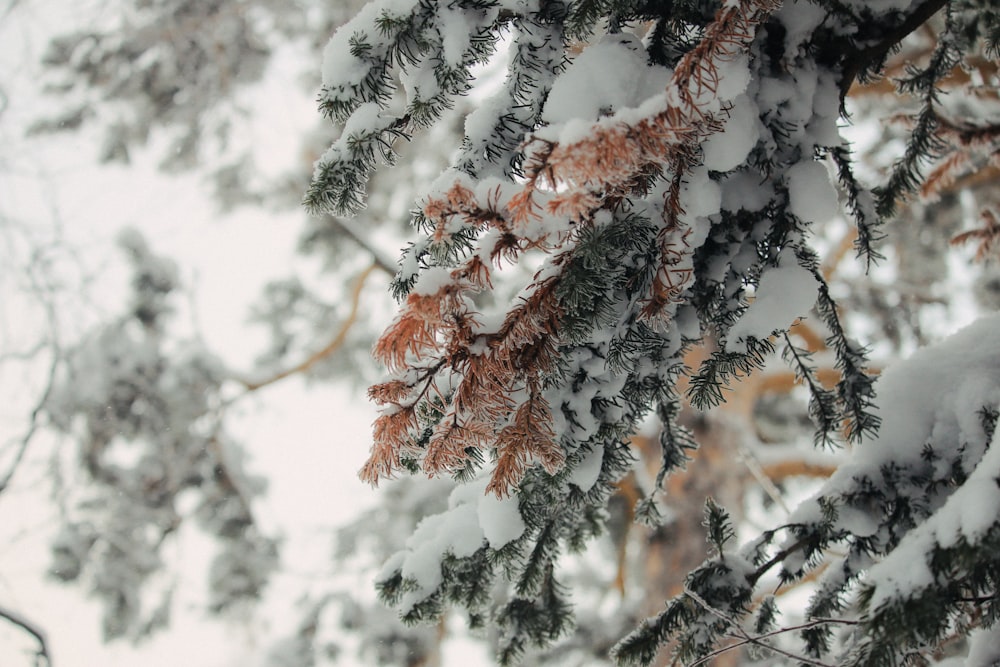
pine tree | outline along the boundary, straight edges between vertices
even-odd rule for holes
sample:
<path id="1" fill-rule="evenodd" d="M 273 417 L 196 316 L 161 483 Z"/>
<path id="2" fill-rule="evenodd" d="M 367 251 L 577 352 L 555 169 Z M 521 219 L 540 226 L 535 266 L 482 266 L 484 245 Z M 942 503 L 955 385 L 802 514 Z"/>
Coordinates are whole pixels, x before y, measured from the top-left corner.
<path id="1" fill-rule="evenodd" d="M 306 224 L 301 243 L 345 289 L 343 304 L 331 303 L 294 278 L 270 285 L 253 314 L 274 339 L 245 373 L 222 367 L 210 351 L 172 334 L 177 275 L 134 234 L 123 236 L 136 276 L 128 310 L 61 350 L 20 452 L 43 426 L 75 438 L 84 472 L 53 550 L 53 575 L 92 588 L 104 604 L 107 636 L 137 639 L 166 627 L 175 605 L 161 575 L 170 564 L 162 548 L 190 517 L 219 546 L 209 572 L 213 614 L 257 598 L 275 567 L 275 543 L 255 525 L 252 507 L 263 486 L 240 465 L 241 449 L 228 433 L 223 386 L 257 397 L 287 376 L 333 381 L 346 372 L 367 376 L 370 276 L 397 268 L 371 240 L 374 226 L 401 218 L 399 202 L 422 190 L 409 247 L 393 289 L 402 311 L 376 349 L 393 376 L 371 391 L 385 405 L 367 478 L 426 470 L 438 478 L 406 477 L 384 491 L 384 506 L 340 531 L 332 569 L 354 568 L 369 553 L 385 594 L 417 625 L 401 626 L 367 600 L 312 582 L 294 635 L 270 652 L 268 665 L 331 664 L 337 651 L 331 620 L 359 636 L 364 661 L 382 665 L 435 665 L 451 607 L 463 609 L 503 660 L 536 664 L 605 664 L 615 642 L 617 661 L 893 664 L 968 655 L 970 665 L 990 662 L 991 513 L 978 524 L 954 508 L 985 502 L 994 420 L 988 321 L 872 381 L 885 361 L 935 339 L 959 298 L 947 240 L 989 258 L 995 237 L 997 12 L 989 2 L 610 2 L 535 2 L 376 2 L 337 34 L 327 52 L 322 109 L 339 121 L 334 149 L 321 158 L 307 202 L 317 215 Z M 126 161 L 156 137 L 170 139 L 162 167 L 210 174 L 221 207 L 298 204 L 308 168 L 273 181 L 242 127 L 238 101 L 290 39 L 315 49 L 356 6 L 271 0 L 121 2 L 101 22 L 55 39 L 44 59 L 60 113 L 36 123 L 35 133 L 99 126 L 106 134 L 101 159 Z M 855 457 L 790 518 L 780 520 L 785 484 L 826 475 L 851 455 Z M 942 387 L 932 426 L 908 445 L 899 434 L 926 396 L 907 388 Z M 849 146 L 837 133 L 841 103 L 861 125 L 890 116 L 871 145 Z M 985 311 L 998 305 L 996 271 L 985 264 L 970 291 Z M 432 186 L 423 175 L 456 149 L 451 168 Z M 306 138 L 305 154 L 319 157 L 327 129 Z M 939 592 L 896 572 L 933 573 Z M 877 346 L 866 371 L 866 352 L 845 330 Z M 979 355 L 957 358 L 953 351 L 971 340 Z M 821 450 L 803 455 L 794 445 L 812 439 Z M 192 514 L 175 501 L 181 495 L 200 501 Z M 836 190 L 855 231 L 837 217 Z M 808 609 L 789 600 L 808 591 L 815 595 Z M 89 394 L 73 378 L 102 378 Z M 862 261 L 845 259 L 854 243 Z"/>
<path id="2" fill-rule="evenodd" d="M 777 347 L 808 390 L 818 446 L 853 445 L 852 458 L 783 524 L 734 549 L 735 529 L 727 510 L 709 500 L 704 521 L 714 555 L 687 576 L 682 592 L 620 642 L 611 653 L 619 664 L 651 664 L 668 644 L 677 664 L 700 664 L 736 646 L 751 646 L 778 663 L 885 665 L 936 660 L 950 639 L 977 629 L 969 651 L 979 665 L 991 661 L 997 525 L 992 442 L 997 410 L 992 317 L 889 371 L 875 384 L 863 348 L 849 337 L 819 261 L 814 230 L 838 213 L 838 188 L 856 228 L 856 248 L 864 265 L 875 263 L 884 227 L 909 195 L 945 188 L 994 157 L 995 128 L 968 108 L 947 106 L 941 90 L 960 66 L 987 73 L 977 92 L 996 93 L 995 71 L 974 68 L 997 57 L 1000 15 L 990 2 L 927 0 L 923 2 L 520 2 L 374 2 L 333 36 L 325 55 L 320 109 L 344 130 L 318 164 L 305 203 L 314 212 L 348 215 L 363 207 L 366 181 L 380 159 L 392 163 L 396 144 L 431 125 L 476 83 L 476 69 L 507 48 L 506 80 L 467 119 L 464 138 L 453 163 L 417 203 L 412 223 L 424 236 L 406 250 L 393 288 L 401 310 L 374 348 L 390 375 L 368 392 L 383 408 L 362 478 L 372 483 L 408 471 L 462 481 L 443 513 L 425 520 L 383 570 L 378 589 L 407 621 L 436 620 L 449 605 L 465 608 L 473 625 L 492 623 L 500 629 L 499 660 L 505 665 L 569 632 L 571 607 L 559 564 L 562 554 L 581 550 L 604 529 L 609 499 L 637 459 L 629 440 L 650 413 L 663 420 L 662 469 L 635 514 L 654 521 L 662 481 L 684 463 L 694 443 L 678 423 L 681 377 L 690 374 L 686 397 L 699 409 L 722 403 L 725 388 L 761 368 Z M 879 188 L 865 188 L 837 127 L 851 86 L 878 77 L 899 45 L 919 28 L 935 35 L 927 60 L 912 63 L 897 84 L 917 102 L 903 152 Z M 837 373 L 832 387 L 821 380 L 807 348 L 796 345 L 787 332 L 811 308 L 822 325 Z M 764 594 L 815 574 L 821 577 L 801 624 L 781 627 L 779 598 Z M 985 228 L 963 235 L 988 253 L 995 215 L 987 211 Z M 708 340 L 716 345 L 694 369 L 684 362 L 689 351 Z M 392 107 L 397 68 L 407 101 Z M 494 582 L 506 591 L 499 606 L 490 605 Z M 972 518 L 966 508 L 980 504 L 989 510 Z"/>

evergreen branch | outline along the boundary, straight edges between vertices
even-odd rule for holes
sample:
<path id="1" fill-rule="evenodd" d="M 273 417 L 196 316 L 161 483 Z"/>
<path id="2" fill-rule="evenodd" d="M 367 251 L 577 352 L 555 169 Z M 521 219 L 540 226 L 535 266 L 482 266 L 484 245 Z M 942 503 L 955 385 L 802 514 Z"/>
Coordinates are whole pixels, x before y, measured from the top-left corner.
<path id="1" fill-rule="evenodd" d="M 723 648 L 713 653 L 717 654 L 726 652 L 736 647 L 751 644 L 799 662 L 817 667 L 835 667 L 834 665 L 791 653 L 763 641 L 764 638 L 780 634 L 788 630 L 783 629 L 760 636 L 751 636 L 737 620 L 710 605 L 706 600 L 688 587 L 684 587 L 684 594 L 692 599 L 705 610 L 725 623 L 734 630 L 737 635 L 742 638 L 740 642 Z M 694 667 L 704 663 L 710 656 L 706 656 L 690 664 L 688 667 Z"/>
<path id="2" fill-rule="evenodd" d="M 884 220 L 878 215 L 871 192 L 860 184 L 856 178 L 851 164 L 849 147 L 843 144 L 828 151 L 837 169 L 838 180 L 845 189 L 847 197 L 847 206 L 856 224 L 857 233 L 855 244 L 858 255 L 864 259 L 866 271 L 870 271 L 872 265 L 885 258 L 875 247 L 886 235 L 880 230 Z"/>
<path id="3" fill-rule="evenodd" d="M 366 127 L 361 127 L 339 138 L 318 163 L 303 202 L 307 210 L 313 214 L 328 213 L 335 215 L 353 215 L 365 205 L 365 186 L 371 173 L 377 166 L 379 156 L 385 164 L 393 164 L 396 158 L 394 143 L 400 139 L 409 139 L 410 116 L 387 118 L 380 115 L 373 119 L 363 119 L 376 124 Z"/>
<path id="4" fill-rule="evenodd" d="M 836 367 L 842 375 L 837 385 L 837 396 L 844 414 L 846 425 L 846 436 L 849 441 L 856 442 L 866 435 L 872 436 L 877 432 L 882 420 L 873 410 L 875 405 L 874 378 L 867 373 L 867 361 L 864 349 L 858 349 L 856 345 L 848 340 L 842 326 L 836 305 L 829 293 L 829 288 L 817 269 L 812 272 L 820 286 L 816 306 L 818 313 L 831 332 L 827 345 L 834 350 L 836 357 Z"/>
<path id="5" fill-rule="evenodd" d="M 657 410 L 661 423 L 661 431 L 659 437 L 659 442 L 661 449 L 661 459 L 660 466 L 655 479 L 654 486 L 655 491 L 660 490 L 666 477 L 675 470 L 684 467 L 687 461 L 692 459 L 686 452 L 697 449 L 697 443 L 690 431 L 679 423 L 677 419 L 680 413 L 681 398 L 677 397 L 673 400 L 660 403 Z"/>
<path id="6" fill-rule="evenodd" d="M 559 556 L 558 541 L 559 537 L 557 523 L 554 519 L 547 522 L 538 533 L 535 539 L 535 545 L 524 566 L 516 584 L 516 592 L 518 596 L 525 597 L 537 595 L 543 587 L 553 562 Z"/>
<path id="7" fill-rule="evenodd" d="M 903 156 L 895 162 L 889 177 L 885 184 L 875 189 L 876 211 L 881 219 L 889 219 L 896 213 L 898 200 L 906 195 L 917 191 L 923 181 L 922 165 L 927 164 L 942 154 L 946 149 L 946 145 L 937 134 L 940 124 L 938 115 L 933 104 L 935 94 L 930 92 L 922 109 L 918 114 Z"/>
<path id="8" fill-rule="evenodd" d="M 911 70 L 908 77 L 897 83 L 901 92 L 920 93 L 922 107 L 916 118 L 903 156 L 894 163 L 887 182 L 875 190 L 875 208 L 881 218 L 886 219 L 895 214 L 897 202 L 903 197 L 918 190 L 923 180 L 922 165 L 937 157 L 947 149 L 947 145 L 939 134 L 941 120 L 935 107 L 938 95 L 937 84 L 961 62 L 962 56 L 955 33 L 958 29 L 953 16 L 949 11 L 944 32 L 940 37 L 927 66 L 921 70 Z M 941 1 L 929 0 L 928 4 Z"/>
<path id="9" fill-rule="evenodd" d="M 512 179 L 523 175 L 522 163 L 525 156 L 518 150 L 525 135 L 540 124 L 542 108 L 552 84 L 546 74 L 561 70 L 565 58 L 566 26 L 562 21 L 553 21 L 545 14 L 560 3 L 550 2 L 544 3 L 539 14 L 508 17 L 515 34 L 507 79 L 502 90 L 496 93 L 496 99 L 502 99 L 507 112 L 498 116 L 486 134 L 469 132 L 463 140 L 462 153 L 456 162 L 457 169 L 477 178 L 489 173 L 489 165 L 499 165 L 505 177 Z M 506 10 L 501 10 L 501 21 Z"/>
<path id="10" fill-rule="evenodd" d="M 718 77 L 717 63 L 732 57 L 746 48 L 753 39 L 757 26 L 780 4 L 775 0 L 742 0 L 719 10 L 695 48 L 685 54 L 672 75 L 669 90 L 675 91 L 678 101 L 663 111 L 634 123 L 620 123 L 616 125 L 596 125 L 586 139 L 563 145 L 535 136 L 529 137 L 525 149 L 527 182 L 521 200 L 522 206 L 530 207 L 534 193 L 541 184 L 571 184 L 575 189 L 586 190 L 590 184 L 599 183 L 605 198 L 619 196 L 632 190 L 640 175 L 663 166 L 671 167 L 676 187 L 672 190 L 667 217 L 676 215 L 680 209 L 677 203 L 680 181 L 689 168 L 697 164 L 697 148 L 706 137 L 720 129 L 721 124 L 709 110 L 715 95 L 704 96 L 706 92 L 714 92 Z M 664 241 L 671 240 L 668 228 Z"/>
<path id="11" fill-rule="evenodd" d="M 753 338 L 747 341 L 747 353 L 714 351 L 710 357 L 703 362 L 697 374 L 691 378 L 687 397 L 697 409 L 708 409 L 725 401 L 722 389 L 728 389 L 734 380 L 748 376 L 753 372 L 762 368 L 767 358 L 775 349 L 773 344 L 769 339 L 760 340 Z"/>
<path id="12" fill-rule="evenodd" d="M 714 498 L 710 497 L 706 500 L 704 512 L 705 518 L 702 524 L 706 529 L 708 536 L 708 540 L 720 560 L 724 560 L 724 549 L 726 544 L 736 536 L 729 513 L 715 502 Z"/>
<path id="13" fill-rule="evenodd" d="M 757 567 L 753 574 L 748 577 L 751 583 L 755 585 L 771 568 L 780 563 L 793 554 L 815 541 L 815 538 L 811 536 L 803 536 L 790 545 L 782 549 L 761 565 Z"/>
<path id="14" fill-rule="evenodd" d="M 839 421 L 833 394 L 820 383 L 815 374 L 815 368 L 811 363 L 811 353 L 807 350 L 801 349 L 793 345 L 786 330 L 782 334 L 785 344 L 783 355 L 784 359 L 793 365 L 795 375 L 798 380 L 806 383 L 808 387 L 810 396 L 809 407 L 809 415 L 813 419 L 816 429 L 814 435 L 814 444 L 823 447 L 834 446 L 835 442 L 832 435 L 837 429 Z"/>
<path id="15" fill-rule="evenodd" d="M 866 76 L 873 68 L 881 67 L 889 53 L 912 32 L 924 24 L 935 14 L 948 4 L 949 0 L 925 0 L 897 26 L 885 32 L 880 33 L 881 41 L 861 49 L 854 49 L 849 52 L 841 68 L 842 73 L 840 85 L 841 101 L 845 99 L 852 85 L 857 78 Z"/>
<path id="16" fill-rule="evenodd" d="M 840 375 L 836 392 L 824 388 L 808 356 L 786 337 L 788 360 L 810 391 L 810 407 L 825 439 L 843 422 L 851 441 L 874 433 L 879 424 L 863 348 L 848 339 L 817 262 L 804 247 L 808 224 L 788 212 L 794 206 L 773 172 L 816 149 L 800 132 L 823 115 L 808 104 L 799 112 L 755 107 L 767 131 L 735 178 L 759 176 L 778 184 L 748 211 L 722 211 L 740 205 L 725 202 L 704 215 L 706 228 L 688 227 L 680 195 L 693 191 L 704 141 L 725 129 L 718 111 L 733 101 L 720 92 L 729 72 L 722 66 L 749 53 L 750 77 L 786 84 L 807 68 L 817 81 L 816 100 L 829 100 L 842 87 L 878 68 L 894 46 L 945 3 L 929 0 L 910 11 L 885 12 L 871 27 L 855 25 L 865 17 L 830 12 L 822 30 L 841 36 L 869 32 L 848 55 L 827 61 L 808 51 L 823 35 L 801 36 L 800 52 L 771 57 L 785 34 L 778 19 L 757 31 L 777 2 L 740 0 L 725 3 L 667 2 L 651 39 L 663 53 L 650 59 L 679 57 L 665 94 L 640 112 L 585 120 L 565 134 L 539 125 L 536 106 L 510 114 L 511 100 L 540 104 L 528 59 L 519 59 L 493 112 L 470 123 L 482 140 L 468 138 L 450 189 L 441 178 L 414 219 L 427 240 L 415 245 L 396 284 L 407 303 L 375 349 L 395 377 L 372 391 L 387 405 L 385 428 L 377 427 L 374 471 L 471 472 L 491 452 L 497 464 L 488 490 L 516 492 L 527 532 L 509 554 L 489 553 L 490 561 L 505 568 L 517 596 L 501 613 L 511 634 L 502 649 L 502 661 L 514 660 L 530 644 L 554 640 L 563 608 L 552 575 L 556 554 L 577 549 L 601 527 L 604 496 L 625 466 L 612 462 L 622 439 L 653 404 L 664 413 L 677 409 L 665 360 L 710 329 L 725 334 L 745 303 L 741 298 L 786 247 L 794 249 L 801 267 L 815 274 L 820 285 L 817 310 L 828 328 Z M 837 508 L 879 506 L 882 495 L 817 500 L 822 520 L 788 526 L 784 549 L 769 531 L 751 551 L 721 553 L 734 530 L 719 507 L 708 506 L 709 535 L 718 556 L 690 574 L 688 591 L 618 645 L 616 660 L 647 663 L 675 635 L 679 659 L 704 656 L 734 627 L 743 641 L 817 667 L 828 652 L 805 640 L 812 659 L 781 652 L 766 640 L 791 629 L 822 632 L 837 614 L 810 614 L 810 623 L 751 637 L 736 621 L 751 612 L 753 592 L 764 574 L 781 565 L 781 584 L 812 568 L 833 542 L 856 537 L 836 523 Z M 906 83 L 927 101 L 904 160 L 897 164 L 889 187 L 904 190 L 921 178 L 919 168 L 937 149 L 935 85 L 956 49 L 948 47 L 927 71 Z M 500 324 L 476 312 L 479 296 L 490 296 L 493 261 L 521 262 L 528 247 L 552 253 Z M 884 212 L 856 180 L 846 147 L 829 148 L 858 230 L 858 250 L 872 263 Z M 720 401 L 724 382 L 760 367 L 771 339 L 751 342 L 746 354 L 715 353 L 691 382 L 692 402 Z M 613 33 L 637 10 L 635 3 L 589 0 L 567 6 L 587 31 L 602 19 Z M 442 565 L 444 583 L 411 608 L 411 617 L 434 615 L 448 602 L 476 606 L 441 591 L 469 583 L 452 565 L 473 560 L 457 557 Z M 685 433 L 673 432 L 667 425 L 657 486 L 685 456 Z M 593 451 L 602 454 L 599 476 L 589 491 L 567 483 L 579 463 Z M 891 508 L 904 518 L 880 526 L 891 540 L 921 510 L 899 503 Z M 427 123 L 443 100 L 431 98 L 414 102 L 415 125 Z M 653 210 L 648 229 L 633 229 L 624 212 Z M 819 606 L 833 607 L 845 583 L 825 587 Z M 885 547 L 862 535 L 850 557 Z M 461 72 L 449 70 L 439 78 L 456 91 L 462 88 Z M 706 172 L 707 186 L 727 185 L 727 173 Z M 436 50 L 433 37 L 414 47 L 423 59 Z M 512 139 L 535 127 L 518 153 Z M 564 35 L 565 14 L 548 34 Z M 766 96 L 743 87 L 756 105 Z M 842 566 L 847 583 L 857 561 Z M 826 0 L 824 8 L 847 4 Z"/>

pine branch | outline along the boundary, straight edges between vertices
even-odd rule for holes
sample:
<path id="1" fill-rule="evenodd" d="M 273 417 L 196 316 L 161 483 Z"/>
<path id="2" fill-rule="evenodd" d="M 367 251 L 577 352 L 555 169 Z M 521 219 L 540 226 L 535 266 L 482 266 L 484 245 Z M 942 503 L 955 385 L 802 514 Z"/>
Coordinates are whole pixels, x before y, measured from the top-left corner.
<path id="1" fill-rule="evenodd" d="M 807 350 L 799 348 L 792 344 L 787 332 L 782 332 L 785 344 L 782 357 L 793 366 L 796 379 L 807 384 L 809 391 L 809 414 L 815 425 L 814 444 L 823 447 L 834 447 L 835 442 L 832 436 L 838 429 L 840 417 L 837 409 L 835 396 L 821 384 L 816 375 L 816 370 L 811 361 L 812 354 Z"/>
<path id="2" fill-rule="evenodd" d="M 657 411 L 661 424 L 661 430 L 658 440 L 661 449 L 660 464 L 654 483 L 654 490 L 658 492 L 663 488 L 663 483 L 667 476 L 678 469 L 682 469 L 691 458 L 687 452 L 697 449 L 697 443 L 689 430 L 677 422 L 682 402 L 678 396 L 673 400 L 662 402 L 657 406 Z M 651 510 L 656 507 L 651 504 L 647 509 Z M 652 496 L 648 499 L 652 504 Z"/>
<path id="3" fill-rule="evenodd" d="M 684 594 L 692 599 L 706 611 L 726 623 L 742 640 L 736 644 L 724 648 L 721 652 L 725 652 L 739 646 L 750 644 L 758 646 L 766 650 L 783 656 L 799 662 L 817 667 L 834 667 L 833 665 L 790 653 L 763 641 L 767 637 L 780 634 L 786 630 L 781 630 L 761 636 L 753 637 L 748 634 L 736 619 L 713 607 L 699 595 L 689 588 L 685 588 Z M 689 667 L 702 664 L 707 660 L 707 656 L 692 663 Z"/>
<path id="4" fill-rule="evenodd" d="M 947 150 L 947 145 L 939 134 L 941 122 L 937 109 L 938 99 L 938 83 L 963 59 L 955 33 L 959 29 L 949 11 L 944 30 L 927 66 L 921 70 L 911 69 L 908 77 L 898 83 L 900 91 L 920 94 L 922 107 L 914 119 L 914 125 L 903 156 L 894 163 L 887 182 L 875 191 L 875 208 L 880 218 L 886 219 L 895 214 L 897 202 L 903 197 L 918 190 L 923 181 L 921 167 Z M 924 6 L 932 4 L 941 0 L 930 0 Z"/>
<path id="5" fill-rule="evenodd" d="M 856 223 L 856 234 L 854 244 L 858 255 L 864 259 L 867 271 L 871 270 L 872 266 L 885 257 L 875 248 L 885 237 L 881 229 L 883 220 L 878 214 L 871 192 L 860 184 L 855 176 L 850 159 L 850 149 L 846 146 L 840 146 L 828 151 L 837 169 L 838 179 L 847 194 L 847 206 Z M 830 260 L 834 261 L 827 266 L 836 266 L 836 255 Z"/>
<path id="6" fill-rule="evenodd" d="M 875 68 L 881 67 L 889 53 L 912 32 L 922 26 L 935 14 L 948 4 L 949 0 L 925 0 L 897 26 L 880 34 L 881 41 L 861 49 L 854 49 L 848 52 L 841 69 L 842 75 L 840 81 L 841 101 L 843 102 L 855 80 L 860 77 L 864 77 Z"/>
<path id="7" fill-rule="evenodd" d="M 842 374 L 837 386 L 837 396 L 845 421 L 846 438 L 851 442 L 856 442 L 866 435 L 871 436 L 877 432 L 882 420 L 874 411 L 875 404 L 874 378 L 868 374 L 867 363 L 864 350 L 848 339 L 843 329 L 836 305 L 829 293 L 829 287 L 818 272 L 814 270 L 814 276 L 820 285 L 816 308 L 818 313 L 831 332 L 827 344 L 836 354 L 836 368 Z"/>

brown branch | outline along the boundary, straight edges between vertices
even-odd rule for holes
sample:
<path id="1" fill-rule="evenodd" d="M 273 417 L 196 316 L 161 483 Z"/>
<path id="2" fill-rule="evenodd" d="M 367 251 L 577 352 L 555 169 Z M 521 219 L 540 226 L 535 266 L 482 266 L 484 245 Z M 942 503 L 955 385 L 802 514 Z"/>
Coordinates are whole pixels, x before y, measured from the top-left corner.
<path id="1" fill-rule="evenodd" d="M 954 183 L 942 192 L 958 192 L 966 190 L 972 190 L 984 186 L 990 188 L 994 187 L 1000 178 L 1000 169 L 992 165 L 987 165 L 985 167 L 959 177 L 955 179 Z"/>
<path id="2" fill-rule="evenodd" d="M 616 573 L 613 586 L 624 600 L 625 596 L 627 561 L 627 548 L 632 525 L 635 518 L 635 506 L 641 499 L 643 494 L 637 483 L 636 474 L 632 472 L 615 484 L 618 494 L 624 499 L 625 505 L 624 534 L 615 546 L 616 552 Z M 631 443 L 636 444 L 638 439 L 649 440 L 640 436 L 634 436 Z"/>
<path id="3" fill-rule="evenodd" d="M 974 241 L 978 243 L 975 257 L 976 261 L 983 261 L 996 254 L 997 245 L 1000 240 L 1000 219 L 995 212 L 990 209 L 984 209 L 980 215 L 983 223 L 980 227 L 958 234 L 950 240 L 950 245 L 960 245 Z"/>
<path id="4" fill-rule="evenodd" d="M 770 479 L 780 481 L 797 476 L 827 479 L 837 469 L 836 465 L 819 464 L 800 460 L 788 460 L 780 462 L 762 465 L 760 470 Z"/>
<path id="5" fill-rule="evenodd" d="M 663 110 L 633 124 L 595 125 L 590 137 L 562 145 L 532 134 L 524 143 L 524 179 L 499 210 L 500 190 L 478 195 L 459 180 L 441 196 L 424 202 L 424 215 L 437 225 L 431 241 L 444 242 L 455 223 L 478 229 L 486 225 L 513 239 L 500 245 L 500 256 L 515 261 L 520 251 L 535 246 L 552 252 L 565 245 L 574 233 L 571 228 L 534 230 L 528 223 L 539 216 L 543 204 L 568 222 L 587 223 L 599 209 L 612 207 L 623 197 L 648 190 L 651 175 L 670 165 L 675 175 L 665 229 L 658 239 L 662 247 L 649 307 L 642 310 L 651 317 L 659 315 L 691 279 L 691 269 L 677 266 L 690 251 L 683 227 L 670 219 L 680 214 L 679 196 L 682 177 L 696 162 L 701 141 L 720 130 L 723 122 L 713 117 L 714 92 L 720 78 L 715 64 L 735 56 L 752 41 L 757 26 L 781 3 L 777 0 L 739 0 L 721 7 L 696 47 L 687 53 L 675 69 L 669 88 L 678 97 Z M 511 426 L 493 432 L 481 426 L 507 416 L 515 408 L 504 396 L 524 384 L 528 388 L 555 364 L 555 346 L 563 316 L 554 291 L 565 274 L 567 251 L 552 258 L 550 267 L 558 271 L 528 286 L 530 294 L 507 315 L 499 332 L 478 336 L 463 296 L 488 284 L 488 266 L 468 264 L 450 273 L 450 280 L 433 294 L 411 293 L 402 313 L 377 342 L 374 355 L 394 372 L 407 371 L 408 356 L 434 356 L 464 377 L 444 417 L 452 423 L 434 431 L 424 456 L 424 471 L 433 474 L 461 463 L 468 451 L 492 444 L 500 455 L 488 489 L 502 495 L 519 481 L 529 461 L 539 459 L 551 473 L 563 464 L 563 453 L 549 432 L 550 408 L 539 400 L 519 408 Z M 384 423 L 392 442 L 375 442 L 381 454 L 365 465 L 369 472 L 390 459 L 403 425 Z M 483 354 L 469 350 L 474 342 L 487 344 Z M 379 391 L 384 394 L 399 387 L 382 384 Z M 481 356 L 483 361 L 475 364 L 469 359 Z M 460 413 L 472 419 L 460 423 Z"/>
<path id="6" fill-rule="evenodd" d="M 310 355 L 301 362 L 270 377 L 259 381 L 242 380 L 247 393 L 253 392 L 282 380 L 290 376 L 306 372 L 318 363 L 327 358 L 339 349 L 343 344 L 349 331 L 357 319 L 360 302 L 361 293 L 366 280 L 376 269 L 384 268 L 376 261 L 361 273 L 356 280 L 351 297 L 351 309 L 337 333 L 326 346 Z"/>

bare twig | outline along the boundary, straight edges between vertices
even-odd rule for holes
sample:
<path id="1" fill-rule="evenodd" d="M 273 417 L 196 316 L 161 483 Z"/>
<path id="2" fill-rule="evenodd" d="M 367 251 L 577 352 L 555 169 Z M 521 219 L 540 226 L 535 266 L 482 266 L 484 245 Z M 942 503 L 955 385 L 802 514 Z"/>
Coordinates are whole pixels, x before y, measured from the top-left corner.
<path id="1" fill-rule="evenodd" d="M 33 360 L 50 346 L 50 341 L 46 340 L 40 340 L 29 349 L 22 351 L 14 351 L 0 354 L 0 364 L 7 362 L 24 362 Z"/>
<path id="2" fill-rule="evenodd" d="M 12 611 L 0 607 L 0 617 L 31 635 L 37 641 L 38 645 L 35 662 L 36 667 L 51 667 L 53 663 L 48 648 L 46 637 L 43 631 L 34 624 L 22 616 Z"/>
<path id="3" fill-rule="evenodd" d="M 786 516 L 791 515 L 791 510 L 783 498 L 780 490 L 764 470 L 752 451 L 745 444 L 741 444 L 739 448 L 739 458 L 743 462 L 747 469 L 765 492 L 784 512 Z"/>
<path id="4" fill-rule="evenodd" d="M 351 298 L 351 309 L 337 333 L 326 346 L 312 354 L 296 365 L 281 371 L 263 380 L 256 381 L 244 380 L 243 384 L 247 393 L 253 392 L 284 379 L 290 376 L 305 372 L 324 359 L 328 357 L 342 346 L 350 329 L 356 321 L 359 309 L 361 293 L 366 280 L 374 270 L 379 269 L 386 270 L 377 260 L 362 272 L 355 282 Z"/>
<path id="5" fill-rule="evenodd" d="M 0 480 L 0 495 L 6 490 L 11 482 L 13 477 L 23 460 L 26 452 L 38 428 L 40 415 L 46 404 L 54 387 L 56 374 L 61 358 L 57 349 L 53 349 L 53 356 L 49 368 L 45 389 L 42 396 L 33 409 L 29 417 L 29 424 L 26 433 L 22 436 L 17 444 L 17 450 L 9 467 Z"/>
<path id="6" fill-rule="evenodd" d="M 857 625 L 856 621 L 826 618 L 816 619 L 801 625 L 787 627 L 761 635 L 755 636 L 749 635 L 735 619 L 710 605 L 706 600 L 689 588 L 685 587 L 684 593 L 705 610 L 727 623 L 741 637 L 739 641 L 716 650 L 691 663 L 687 667 L 696 667 L 705 663 L 717 656 L 739 647 L 752 644 L 799 662 L 820 667 L 833 667 L 833 665 L 792 653 L 776 647 L 763 640 L 785 633 L 831 623 L 847 625 Z"/>
<path id="7" fill-rule="evenodd" d="M 326 216 L 331 224 L 348 236 L 363 249 L 370 254 L 376 267 L 386 273 L 390 276 L 394 276 L 397 272 L 397 267 L 396 263 L 387 257 L 374 245 L 367 239 L 348 221 L 335 216 Z"/>

